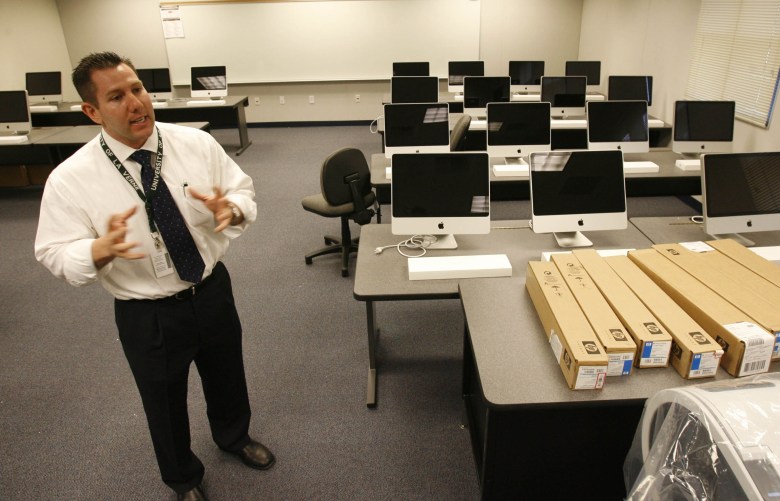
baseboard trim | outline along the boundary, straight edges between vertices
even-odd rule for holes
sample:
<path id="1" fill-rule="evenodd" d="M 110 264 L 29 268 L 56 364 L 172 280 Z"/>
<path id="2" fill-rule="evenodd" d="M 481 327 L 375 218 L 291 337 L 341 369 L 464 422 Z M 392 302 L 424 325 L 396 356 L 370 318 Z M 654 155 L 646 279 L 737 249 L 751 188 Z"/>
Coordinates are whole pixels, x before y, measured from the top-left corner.
<path id="1" fill-rule="evenodd" d="M 338 126 L 369 126 L 374 120 L 346 120 L 344 121 L 307 121 L 285 122 L 254 122 L 246 124 L 250 128 L 261 128 L 284 127 L 315 127 Z"/>

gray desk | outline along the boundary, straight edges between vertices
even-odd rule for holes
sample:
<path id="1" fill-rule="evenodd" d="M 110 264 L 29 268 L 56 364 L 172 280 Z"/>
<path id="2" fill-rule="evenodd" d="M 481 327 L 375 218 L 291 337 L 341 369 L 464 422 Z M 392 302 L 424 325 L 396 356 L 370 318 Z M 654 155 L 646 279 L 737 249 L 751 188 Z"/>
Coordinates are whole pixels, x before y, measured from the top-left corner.
<path id="1" fill-rule="evenodd" d="M 40 143 L 51 136 L 73 129 L 71 126 L 61 126 L 59 127 L 33 127 L 28 134 L 28 141 L 24 143 L 0 143 L 0 165 L 50 164 L 50 156 L 49 147 Z"/>
<path id="2" fill-rule="evenodd" d="M 245 108 L 249 103 L 247 96 L 228 96 L 224 98 L 225 104 L 214 106 L 188 106 L 185 98 L 168 101 L 168 106 L 154 109 L 156 119 L 164 122 L 179 123 L 183 122 L 204 121 L 209 122 L 212 127 L 223 128 L 237 128 L 239 134 L 240 146 L 236 154 L 239 155 L 251 145 L 248 135 Z M 92 121 L 81 111 L 70 110 L 70 106 L 77 103 L 60 103 L 57 111 L 49 112 L 40 112 L 31 114 L 32 124 L 36 127 L 44 127 L 70 125 L 92 125 Z"/>
<path id="3" fill-rule="evenodd" d="M 445 299 L 455 299 L 459 297 L 458 284 L 471 280 L 441 280 L 409 281 L 407 259 L 392 249 L 387 249 L 381 254 L 373 253 L 376 247 L 394 244 L 407 237 L 392 235 L 390 224 L 373 224 L 362 226 L 355 274 L 354 297 L 366 304 L 368 351 L 367 407 L 375 407 L 377 400 L 377 374 L 376 353 L 379 331 L 376 321 L 375 302 L 383 301 Z M 528 260 L 540 260 L 542 250 L 557 250 L 553 234 L 536 234 L 529 230 L 525 221 L 494 221 L 493 226 L 524 227 L 517 229 L 494 229 L 489 235 L 462 235 L 456 237 L 460 248 L 455 250 L 429 251 L 429 256 L 446 255 L 507 254 L 513 267 L 513 277 L 523 277 Z M 589 232 L 587 236 L 593 241 L 595 248 L 649 248 L 650 242 L 630 224 L 628 229 L 620 231 Z"/>
<path id="4" fill-rule="evenodd" d="M 704 381 L 682 379 L 672 367 L 639 369 L 627 377 L 609 377 L 602 390 L 569 390 L 551 351 L 541 324 L 525 288 L 524 269 L 516 269 L 513 278 L 462 280 L 459 287 L 465 320 L 463 391 L 472 443 L 483 499 L 623 499 L 626 493 L 623 483 L 622 466 L 631 445 L 646 399 L 661 389 L 699 383 Z M 732 379 L 721 368 L 714 379 Z M 772 372 L 780 371 L 780 364 L 772 364 Z"/>
<path id="5" fill-rule="evenodd" d="M 705 233 L 702 224 L 692 222 L 689 217 L 636 217 L 629 220 L 635 226 L 653 243 L 669 243 L 714 240 L 714 237 Z M 745 237 L 751 240 L 758 246 L 773 246 L 780 245 L 780 231 L 745 233 Z"/>

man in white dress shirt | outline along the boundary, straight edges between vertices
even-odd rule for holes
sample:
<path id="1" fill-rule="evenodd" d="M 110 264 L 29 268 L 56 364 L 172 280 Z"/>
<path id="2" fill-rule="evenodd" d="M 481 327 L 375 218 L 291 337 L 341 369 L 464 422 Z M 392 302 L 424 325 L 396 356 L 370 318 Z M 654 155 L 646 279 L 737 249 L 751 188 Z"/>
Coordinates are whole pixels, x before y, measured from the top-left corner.
<path id="1" fill-rule="evenodd" d="M 56 276 L 77 287 L 99 281 L 115 298 L 115 317 L 120 339 L 140 394 L 163 481 L 177 493 L 179 499 L 207 499 L 200 485 L 206 469 L 191 449 L 186 395 L 189 369 L 194 360 L 202 381 L 212 438 L 220 448 L 239 457 L 247 466 L 265 470 L 276 462 L 272 453 L 248 434 L 251 413 L 244 372 L 240 321 L 235 306 L 229 274 L 221 261 L 231 239 L 239 236 L 256 217 L 253 182 L 208 133 L 192 128 L 156 122 L 152 102 L 129 60 L 107 51 L 86 56 L 73 71 L 73 82 L 83 101 L 82 111 L 103 128 L 101 133 L 56 168 L 49 177 L 44 190 L 35 247 L 36 258 Z M 179 237 L 187 241 L 189 265 L 179 258 Z M 178 225 L 179 235 L 167 231 L 168 224 Z"/>

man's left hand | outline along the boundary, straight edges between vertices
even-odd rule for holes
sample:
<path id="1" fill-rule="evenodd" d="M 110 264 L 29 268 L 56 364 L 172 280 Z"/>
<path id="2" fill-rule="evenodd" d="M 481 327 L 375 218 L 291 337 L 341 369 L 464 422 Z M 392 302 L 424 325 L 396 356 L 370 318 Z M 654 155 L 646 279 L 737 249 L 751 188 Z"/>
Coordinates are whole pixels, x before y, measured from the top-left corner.
<path id="1" fill-rule="evenodd" d="M 221 232 L 230 225 L 235 225 L 239 224 L 244 220 L 239 210 L 239 216 L 235 217 L 232 207 L 236 207 L 228 201 L 228 199 L 224 197 L 220 187 L 214 187 L 214 193 L 210 195 L 202 194 L 189 187 L 190 194 L 195 198 L 203 202 L 206 207 L 213 213 L 217 224 L 215 228 L 215 232 Z"/>

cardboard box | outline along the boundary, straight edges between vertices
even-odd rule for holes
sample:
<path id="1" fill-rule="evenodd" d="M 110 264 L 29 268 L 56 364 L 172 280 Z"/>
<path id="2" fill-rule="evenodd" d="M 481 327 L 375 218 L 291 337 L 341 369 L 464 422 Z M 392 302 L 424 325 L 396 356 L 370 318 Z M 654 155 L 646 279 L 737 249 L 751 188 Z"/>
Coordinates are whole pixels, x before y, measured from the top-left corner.
<path id="1" fill-rule="evenodd" d="M 0 165 L 0 187 L 21 187 L 30 185 L 26 167 L 23 165 Z"/>
<path id="2" fill-rule="evenodd" d="M 637 346 L 637 355 L 635 359 L 635 366 L 642 368 L 667 366 L 672 342 L 672 337 L 652 313 L 637 297 L 606 262 L 595 250 L 587 249 L 573 252 L 596 284 L 607 301 L 632 336 Z"/>
<path id="3" fill-rule="evenodd" d="M 629 258 L 638 265 L 641 270 L 657 284 L 684 310 L 717 341 L 725 351 L 720 364 L 732 376 L 745 376 L 768 371 L 774 337 L 760 326 L 754 324 L 750 317 L 672 262 L 653 249 L 644 249 L 629 252 Z"/>
<path id="4" fill-rule="evenodd" d="M 715 376 L 723 353 L 721 346 L 672 299 L 633 262 L 626 256 L 613 256 L 604 259 L 637 296 L 658 319 L 664 327 L 673 337 L 670 359 L 671 364 L 683 378 L 690 379 Z"/>
<path id="5" fill-rule="evenodd" d="M 733 260 L 726 257 L 706 244 L 700 243 L 696 252 L 681 244 L 667 244 L 653 245 L 655 249 L 745 313 L 756 323 L 774 335 L 773 359 L 780 358 L 780 291 L 767 281 Z"/>
<path id="6" fill-rule="evenodd" d="M 554 354 L 570 389 L 599 389 L 603 387 L 606 378 L 608 359 L 589 323 L 555 265 L 550 262 L 529 261 L 526 276 L 526 288 L 538 314 Z"/>
<path id="7" fill-rule="evenodd" d="M 722 240 L 707 241 L 705 243 L 737 262 L 756 273 L 779 288 L 780 286 L 780 266 L 758 255 L 754 252 L 732 239 L 720 239 Z"/>
<path id="8" fill-rule="evenodd" d="M 552 261 L 557 267 L 600 341 L 607 354 L 609 360 L 607 376 L 625 376 L 630 375 L 636 352 L 636 344 L 630 335 L 579 261 L 572 253 L 556 253 L 551 256 Z"/>

